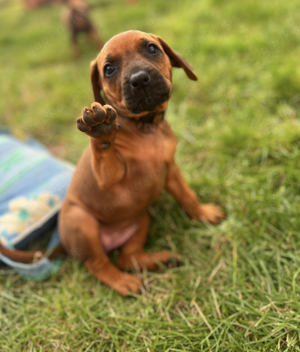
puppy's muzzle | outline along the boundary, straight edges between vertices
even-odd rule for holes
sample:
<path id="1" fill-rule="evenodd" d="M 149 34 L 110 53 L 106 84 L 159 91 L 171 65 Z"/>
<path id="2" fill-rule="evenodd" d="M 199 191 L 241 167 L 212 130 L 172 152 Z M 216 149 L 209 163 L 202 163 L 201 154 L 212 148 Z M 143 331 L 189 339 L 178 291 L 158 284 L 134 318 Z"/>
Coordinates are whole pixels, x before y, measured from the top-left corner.
<path id="1" fill-rule="evenodd" d="M 123 82 L 122 91 L 127 109 L 133 113 L 137 114 L 143 111 L 153 111 L 158 106 L 169 99 L 170 95 L 170 89 L 163 75 L 158 70 L 143 66 L 145 67 L 133 67 L 126 75 Z"/>

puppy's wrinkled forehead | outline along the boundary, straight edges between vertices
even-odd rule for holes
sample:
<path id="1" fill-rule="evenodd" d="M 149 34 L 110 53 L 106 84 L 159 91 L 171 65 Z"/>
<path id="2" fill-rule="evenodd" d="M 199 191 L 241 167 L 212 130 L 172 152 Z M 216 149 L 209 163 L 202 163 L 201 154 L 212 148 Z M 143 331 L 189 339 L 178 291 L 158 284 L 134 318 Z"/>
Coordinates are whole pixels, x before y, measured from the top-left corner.
<path id="1" fill-rule="evenodd" d="M 120 61 L 125 57 L 127 61 L 131 57 L 133 58 L 138 56 L 143 53 L 144 50 L 148 43 L 153 43 L 157 45 L 161 49 L 162 49 L 160 44 L 158 40 L 153 36 L 149 34 L 137 31 L 129 31 L 117 35 L 111 38 L 105 45 L 101 51 L 98 58 L 98 63 L 103 64 L 107 62 Z"/>

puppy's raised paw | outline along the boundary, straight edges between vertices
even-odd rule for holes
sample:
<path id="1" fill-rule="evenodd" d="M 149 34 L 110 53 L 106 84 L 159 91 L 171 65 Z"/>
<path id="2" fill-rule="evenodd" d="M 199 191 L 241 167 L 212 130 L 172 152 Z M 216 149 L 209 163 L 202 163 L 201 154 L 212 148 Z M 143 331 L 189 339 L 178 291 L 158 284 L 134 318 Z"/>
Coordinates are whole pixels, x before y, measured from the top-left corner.
<path id="1" fill-rule="evenodd" d="M 91 105 L 91 108 L 87 107 L 83 108 L 82 116 L 77 119 L 77 127 L 80 131 L 85 133 L 89 136 L 94 138 L 98 138 L 102 136 L 109 136 L 113 137 L 120 130 L 121 126 L 115 123 L 116 117 L 116 112 L 111 106 L 107 105 L 102 106 L 102 105 L 96 102 Z M 103 146 L 104 150 L 108 147 L 109 142 L 105 142 Z"/>

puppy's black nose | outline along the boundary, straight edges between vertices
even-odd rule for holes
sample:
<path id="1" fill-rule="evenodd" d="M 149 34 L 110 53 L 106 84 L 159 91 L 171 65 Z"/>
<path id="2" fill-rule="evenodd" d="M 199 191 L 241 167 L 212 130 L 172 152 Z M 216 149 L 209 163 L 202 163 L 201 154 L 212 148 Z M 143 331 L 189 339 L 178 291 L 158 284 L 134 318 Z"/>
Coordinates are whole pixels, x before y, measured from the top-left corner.
<path id="1" fill-rule="evenodd" d="M 150 80 L 150 75 L 145 71 L 141 70 L 136 73 L 132 74 L 130 78 L 130 85 L 134 88 L 139 88 L 147 86 Z"/>

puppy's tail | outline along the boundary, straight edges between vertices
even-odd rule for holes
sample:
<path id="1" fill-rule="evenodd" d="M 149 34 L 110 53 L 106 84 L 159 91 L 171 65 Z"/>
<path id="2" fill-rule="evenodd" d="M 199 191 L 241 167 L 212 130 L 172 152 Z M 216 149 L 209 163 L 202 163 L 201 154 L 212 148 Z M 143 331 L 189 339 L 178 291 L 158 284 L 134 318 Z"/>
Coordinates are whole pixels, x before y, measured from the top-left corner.
<path id="1" fill-rule="evenodd" d="M 22 263 L 32 263 L 43 258 L 45 254 L 48 259 L 54 259 L 63 255 L 67 253 L 65 251 L 61 244 L 59 245 L 48 255 L 46 254 L 50 251 L 46 250 L 38 251 L 32 252 L 34 251 L 28 251 L 16 250 L 5 247 L 0 243 L 0 253 L 4 256 L 14 261 Z"/>

